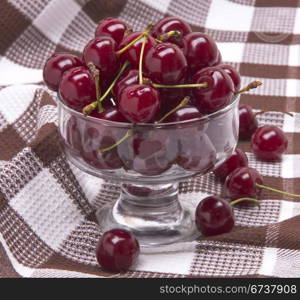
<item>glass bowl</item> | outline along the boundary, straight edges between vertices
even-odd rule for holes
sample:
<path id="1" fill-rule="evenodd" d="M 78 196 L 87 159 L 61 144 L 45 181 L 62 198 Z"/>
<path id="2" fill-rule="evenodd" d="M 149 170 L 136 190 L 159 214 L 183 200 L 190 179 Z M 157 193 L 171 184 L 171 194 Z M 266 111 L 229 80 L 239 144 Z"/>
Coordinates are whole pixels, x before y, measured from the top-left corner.
<path id="1" fill-rule="evenodd" d="M 104 231 L 114 228 L 122 228 L 132 231 L 137 237 L 141 246 L 153 246 L 194 239 L 198 234 L 195 225 L 195 206 L 191 203 L 181 203 L 178 199 L 178 182 L 196 175 L 208 173 L 220 165 L 234 150 L 237 144 L 239 123 L 238 110 L 239 96 L 236 96 L 229 105 L 221 110 L 201 118 L 174 123 L 141 124 L 121 123 L 98 119 L 84 115 L 66 106 L 58 98 L 59 128 L 63 149 L 69 161 L 86 173 L 111 181 L 119 182 L 121 186 L 121 194 L 116 202 L 102 208 L 96 213 L 99 224 Z"/>

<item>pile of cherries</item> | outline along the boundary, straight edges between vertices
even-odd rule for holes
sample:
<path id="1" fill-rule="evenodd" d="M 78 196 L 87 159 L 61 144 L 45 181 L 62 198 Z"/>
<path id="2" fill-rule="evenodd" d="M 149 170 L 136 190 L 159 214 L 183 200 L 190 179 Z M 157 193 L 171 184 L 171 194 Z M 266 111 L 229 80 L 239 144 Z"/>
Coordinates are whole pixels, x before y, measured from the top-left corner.
<path id="1" fill-rule="evenodd" d="M 223 108 L 229 104 L 240 88 L 241 81 L 239 73 L 232 66 L 222 64 L 221 55 L 214 40 L 206 34 L 199 32 L 192 32 L 191 27 L 183 20 L 169 16 L 140 32 L 133 32 L 125 22 L 116 18 L 107 18 L 99 22 L 95 32 L 95 38 L 88 42 L 84 49 L 81 57 L 66 53 L 54 53 L 45 63 L 43 74 L 45 83 L 50 89 L 58 92 L 61 101 L 68 107 L 92 118 L 85 118 L 83 122 L 79 117 L 72 116 L 66 125 L 66 139 L 68 148 L 78 157 L 93 167 L 102 170 L 113 170 L 118 169 L 131 170 L 145 176 L 160 175 L 175 165 L 189 171 L 204 172 L 213 168 L 216 161 L 216 149 L 207 136 L 199 130 L 195 133 L 190 125 L 190 134 L 180 134 L 170 137 L 170 130 L 138 131 L 137 125 L 135 131 L 126 132 L 112 126 L 95 126 L 94 118 L 109 121 L 134 124 L 147 123 L 160 123 L 177 122 L 200 118 Z M 198 136 L 192 142 L 194 146 L 190 146 L 191 140 L 186 136 Z M 200 150 L 204 153 L 195 153 Z"/>
<path id="2" fill-rule="evenodd" d="M 50 89 L 59 92 L 62 101 L 71 108 L 89 114 L 96 118 L 112 120 L 111 114 L 115 120 L 117 113 L 119 122 L 145 123 L 156 122 L 165 112 L 169 112 L 188 94 L 192 99 L 190 104 L 199 116 L 216 111 L 229 104 L 232 99 L 234 92 L 240 88 L 240 77 L 237 71 L 229 65 L 222 65 L 221 55 L 216 44 L 210 36 L 200 32 L 192 32 L 191 27 L 183 20 L 173 17 L 165 18 L 141 32 L 133 32 L 127 24 L 121 20 L 111 17 L 101 20 L 95 31 L 95 37 L 85 47 L 81 58 L 67 53 L 54 53 L 46 62 L 43 73 L 45 82 Z M 108 110 L 114 114 L 102 113 Z M 142 66 L 142 75 L 138 71 Z M 108 88 L 114 85 L 107 94 Z M 87 108 L 90 103 L 95 103 Z"/>
<path id="3" fill-rule="evenodd" d="M 62 102 L 72 109 L 94 118 L 124 123 L 147 123 L 176 122 L 199 118 L 224 108 L 231 102 L 235 94 L 240 93 L 241 76 L 232 66 L 222 64 L 221 54 L 212 38 L 202 32 L 193 32 L 188 24 L 179 18 L 168 17 L 147 28 L 142 32 L 135 32 L 124 22 L 116 18 L 107 18 L 99 22 L 95 32 L 95 38 L 88 42 L 81 57 L 66 53 L 54 53 L 45 63 L 43 74 L 46 85 L 52 90 L 58 92 Z M 82 142 L 91 151 L 84 151 L 84 159 L 98 168 L 105 169 L 133 169 L 141 174 L 151 176 L 160 174 L 169 168 L 173 161 L 188 170 L 198 169 L 199 156 L 186 152 L 193 147 L 183 147 L 192 141 L 183 138 L 180 143 L 181 156 L 173 149 L 177 148 L 172 138 L 167 139 L 164 132 L 142 134 L 129 131 L 125 139 L 135 134 L 135 139 L 128 139 L 126 143 L 121 143 L 122 135 L 116 138 L 109 130 L 90 127 L 85 128 L 85 133 L 81 132 L 76 119 L 71 117 L 67 125 L 67 140 L 74 149 L 82 154 Z M 255 169 L 248 167 L 247 155 L 238 148 L 234 153 L 220 166 L 214 171 L 215 175 L 224 182 L 224 194 L 228 201 L 216 196 L 211 196 L 201 200 L 196 210 L 196 225 L 200 232 L 206 236 L 220 234 L 230 231 L 234 225 L 233 204 L 246 205 L 256 202 L 262 188 L 273 189 L 263 186 L 263 179 Z M 258 158 L 269 160 L 279 159 L 287 147 L 287 140 L 282 131 L 274 126 L 265 126 L 259 127 L 255 115 L 250 106 L 240 104 L 240 139 L 250 139 L 253 151 Z M 111 271 L 123 271 L 128 269 L 139 255 L 139 245 L 132 233 L 122 229 L 114 229 L 103 233 L 97 247 L 96 256 L 99 263 L 104 269 Z M 201 146 L 210 144 L 202 135 Z M 98 148 L 109 150 L 100 153 Z M 160 144 L 156 151 L 157 140 Z M 195 150 L 204 148 L 195 146 Z M 120 153 L 127 154 L 120 158 Z M 159 164 L 154 163 L 159 157 Z M 137 149 L 145 149 L 138 153 Z M 168 157 L 163 153 L 168 152 Z"/>

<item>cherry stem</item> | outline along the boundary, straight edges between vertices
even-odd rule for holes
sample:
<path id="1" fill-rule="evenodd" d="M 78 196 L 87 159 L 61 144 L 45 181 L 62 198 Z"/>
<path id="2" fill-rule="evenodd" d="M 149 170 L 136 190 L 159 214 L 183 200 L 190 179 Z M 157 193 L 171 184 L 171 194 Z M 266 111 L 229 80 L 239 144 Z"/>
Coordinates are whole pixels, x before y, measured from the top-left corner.
<path id="1" fill-rule="evenodd" d="M 161 84 L 151 83 L 152 86 L 156 88 L 206 88 L 208 85 L 207 81 L 202 83 L 196 84 L 187 84 L 171 85 L 165 85 Z"/>
<path id="2" fill-rule="evenodd" d="M 138 41 L 144 37 L 146 35 L 144 34 L 149 34 L 153 28 L 153 25 L 151 24 L 149 24 L 145 30 L 138 36 L 124 47 L 121 49 L 117 51 L 116 50 L 116 55 L 120 55 L 126 51 Z"/>
<path id="3" fill-rule="evenodd" d="M 173 37 L 177 38 L 181 36 L 181 32 L 176 30 L 171 30 L 173 31 L 170 31 L 166 33 L 162 34 L 159 36 L 159 40 L 160 42 L 164 42 L 168 40 L 171 37 Z"/>
<path id="4" fill-rule="evenodd" d="M 269 112 L 278 112 L 288 115 L 292 117 L 294 117 L 294 115 L 292 113 L 284 111 L 259 111 L 261 112 L 257 112 L 253 115 L 255 116 L 263 114 Z"/>
<path id="5" fill-rule="evenodd" d="M 260 206 L 260 201 L 254 198 L 243 197 L 245 198 L 240 198 L 230 202 L 229 204 L 232 206 L 233 206 L 241 202 L 245 201 L 249 201 L 254 203 L 259 206 Z"/>
<path id="6" fill-rule="evenodd" d="M 169 115 L 170 115 L 179 109 L 183 107 L 189 103 L 190 99 L 189 95 L 188 97 L 187 95 L 179 104 L 167 113 L 160 119 L 156 122 L 159 123 L 163 122 Z"/>
<path id="7" fill-rule="evenodd" d="M 117 81 L 123 73 L 128 66 L 129 66 L 129 62 L 126 61 L 122 66 L 115 78 L 109 87 L 106 91 L 100 98 L 100 99 L 96 101 L 91 103 L 83 108 L 83 113 L 84 115 L 88 115 L 97 107 L 98 103 L 101 103 L 109 94 L 115 85 Z"/>
<path id="8" fill-rule="evenodd" d="M 111 84 L 104 94 L 101 96 L 100 101 L 100 102 L 104 100 L 106 98 L 113 88 L 118 80 L 124 72 L 129 65 L 129 63 L 127 60 L 122 66 L 117 74 L 115 78 L 112 82 Z"/>
<path id="9" fill-rule="evenodd" d="M 148 33 L 145 33 L 144 35 L 144 39 L 142 44 L 141 49 L 139 60 L 139 84 L 142 85 L 143 83 L 143 70 L 142 72 L 143 61 L 145 46 L 147 42 L 148 38 Z"/>
<path id="10" fill-rule="evenodd" d="M 99 101 L 101 93 L 100 86 L 100 73 L 98 69 L 96 67 L 92 62 L 89 62 L 87 65 L 94 78 L 96 91 L 96 101 L 98 106 L 98 110 L 100 113 L 104 111 L 104 109 L 100 101 Z M 96 108 L 95 106 L 94 110 Z"/>
<path id="11" fill-rule="evenodd" d="M 134 132 L 133 129 L 129 129 L 123 137 L 115 143 L 107 147 L 100 149 L 99 152 L 102 153 L 109 151 L 116 147 L 126 140 L 128 138 L 132 136 Z M 160 119 L 157 123 L 160 123 L 172 113 L 184 106 L 190 101 L 190 97 L 188 96 L 186 96 L 177 106 Z"/>
<path id="12" fill-rule="evenodd" d="M 115 143 L 107 147 L 100 149 L 99 152 L 102 153 L 109 151 L 116 147 L 126 140 L 128 138 L 132 136 L 133 134 L 133 130 L 131 129 L 129 129 L 123 137 Z"/>
<path id="13" fill-rule="evenodd" d="M 294 194 L 280 190 L 266 186 L 258 184 L 255 185 L 259 188 L 268 190 L 274 192 L 285 195 L 290 197 L 294 197 L 298 198 L 299 197 L 300 199 L 300 195 L 298 194 Z"/>
<path id="14" fill-rule="evenodd" d="M 245 87 L 238 91 L 234 92 L 236 94 L 242 94 L 242 93 L 250 91 L 252 89 L 258 88 L 257 87 L 262 85 L 262 82 L 258 81 L 254 81 L 250 83 Z"/>

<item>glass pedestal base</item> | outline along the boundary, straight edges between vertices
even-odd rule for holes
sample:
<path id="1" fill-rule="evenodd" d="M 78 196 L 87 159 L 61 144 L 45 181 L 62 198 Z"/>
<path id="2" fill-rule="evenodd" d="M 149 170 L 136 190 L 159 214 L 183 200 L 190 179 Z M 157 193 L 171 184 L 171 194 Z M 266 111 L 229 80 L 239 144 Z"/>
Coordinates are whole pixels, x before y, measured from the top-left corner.
<path id="1" fill-rule="evenodd" d="M 195 207 L 191 204 L 183 204 L 178 201 L 178 184 L 148 185 L 126 184 L 122 184 L 122 191 L 118 200 L 113 204 L 103 207 L 96 212 L 97 219 L 103 232 L 115 228 L 121 228 L 129 230 L 135 234 L 141 246 L 145 247 L 150 246 L 156 246 L 191 240 L 193 240 L 200 235 L 195 226 Z"/>

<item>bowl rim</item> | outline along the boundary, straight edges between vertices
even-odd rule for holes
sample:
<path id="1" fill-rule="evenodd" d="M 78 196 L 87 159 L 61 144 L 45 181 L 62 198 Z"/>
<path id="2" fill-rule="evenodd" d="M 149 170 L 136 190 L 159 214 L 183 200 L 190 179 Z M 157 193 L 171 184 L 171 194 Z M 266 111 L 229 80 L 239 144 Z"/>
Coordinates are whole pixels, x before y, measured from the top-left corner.
<path id="1" fill-rule="evenodd" d="M 200 118 L 196 118 L 177 122 L 157 123 L 141 123 L 119 122 L 100 119 L 86 115 L 71 108 L 64 104 L 59 93 L 57 93 L 58 105 L 71 114 L 90 121 L 104 125 L 110 126 L 127 128 L 138 127 L 153 127 L 157 128 L 182 125 L 187 125 L 192 124 L 196 122 L 206 122 L 210 120 L 218 117 L 224 114 L 232 109 L 238 102 L 240 98 L 240 94 L 235 94 L 232 99 L 231 103 L 219 110 L 210 114 L 204 116 Z"/>

